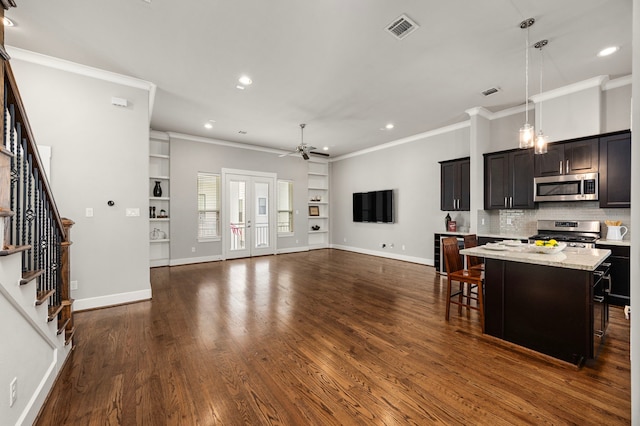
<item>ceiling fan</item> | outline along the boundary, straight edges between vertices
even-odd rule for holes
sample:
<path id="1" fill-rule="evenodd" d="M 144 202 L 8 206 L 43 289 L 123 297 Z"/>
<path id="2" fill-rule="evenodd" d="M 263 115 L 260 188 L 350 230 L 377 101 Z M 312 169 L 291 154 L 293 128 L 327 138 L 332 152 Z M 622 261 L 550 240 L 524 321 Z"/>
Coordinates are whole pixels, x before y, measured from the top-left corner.
<path id="1" fill-rule="evenodd" d="M 300 124 L 301 132 L 301 140 L 300 144 L 296 147 L 294 151 L 279 155 L 281 157 L 287 156 L 293 154 L 300 154 L 304 160 L 308 160 L 310 154 L 320 155 L 327 156 L 327 154 L 313 152 L 311 151 L 317 148 L 304 143 L 304 129 L 307 124 Z"/>

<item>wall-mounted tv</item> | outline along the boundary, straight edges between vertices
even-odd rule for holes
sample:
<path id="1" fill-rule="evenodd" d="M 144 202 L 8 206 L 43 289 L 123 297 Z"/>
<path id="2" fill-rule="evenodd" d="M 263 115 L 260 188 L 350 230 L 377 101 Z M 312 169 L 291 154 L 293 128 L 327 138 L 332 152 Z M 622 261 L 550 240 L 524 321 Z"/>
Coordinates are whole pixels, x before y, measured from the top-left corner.
<path id="1" fill-rule="evenodd" d="M 353 193 L 353 222 L 369 222 L 390 223 L 394 223 L 394 211 L 393 190 L 376 191 L 357 193 Z"/>

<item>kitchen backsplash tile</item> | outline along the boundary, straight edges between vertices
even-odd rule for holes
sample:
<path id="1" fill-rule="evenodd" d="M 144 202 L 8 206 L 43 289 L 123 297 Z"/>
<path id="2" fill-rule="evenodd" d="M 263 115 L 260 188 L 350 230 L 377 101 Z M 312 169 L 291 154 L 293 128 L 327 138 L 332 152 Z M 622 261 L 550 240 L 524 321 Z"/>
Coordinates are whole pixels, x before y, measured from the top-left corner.
<path id="1" fill-rule="evenodd" d="M 597 220 L 601 222 L 601 230 L 602 238 L 606 237 L 607 229 L 604 220 L 618 220 L 629 229 L 623 240 L 631 240 L 630 209 L 600 209 L 598 201 L 592 202 L 576 202 L 540 203 L 537 209 L 531 210 L 494 210 L 478 212 L 478 224 L 482 223 L 481 217 L 485 219 L 485 224 L 489 222 L 489 228 L 485 229 L 478 225 L 478 233 L 530 236 L 535 234 L 537 230 L 537 220 L 553 219 L 564 220 Z"/>

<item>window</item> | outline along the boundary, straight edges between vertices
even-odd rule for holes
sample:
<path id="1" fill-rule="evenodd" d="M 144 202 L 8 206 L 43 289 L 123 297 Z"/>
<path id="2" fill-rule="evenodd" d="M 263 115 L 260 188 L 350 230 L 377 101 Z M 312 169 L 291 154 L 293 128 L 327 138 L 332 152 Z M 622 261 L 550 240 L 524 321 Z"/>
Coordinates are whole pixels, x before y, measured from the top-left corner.
<path id="1" fill-rule="evenodd" d="M 293 182 L 290 181 L 278 180 L 277 185 L 277 195 L 278 199 L 277 208 L 277 218 L 278 234 L 293 233 Z"/>
<path id="2" fill-rule="evenodd" d="M 219 190 L 220 179 L 219 175 L 199 172 L 197 182 L 198 204 L 198 239 L 216 239 L 220 238 L 220 213 Z"/>

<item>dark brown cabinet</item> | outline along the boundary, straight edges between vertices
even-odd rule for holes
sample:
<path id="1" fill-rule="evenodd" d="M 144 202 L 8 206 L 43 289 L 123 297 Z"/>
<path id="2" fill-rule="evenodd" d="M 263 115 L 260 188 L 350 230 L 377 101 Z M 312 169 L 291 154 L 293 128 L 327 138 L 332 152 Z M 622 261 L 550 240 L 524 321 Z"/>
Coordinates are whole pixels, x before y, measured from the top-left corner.
<path id="1" fill-rule="evenodd" d="M 530 209 L 535 208 L 533 189 L 534 154 L 532 149 L 526 150 L 516 150 L 484 154 L 484 210 L 497 209 Z"/>
<path id="2" fill-rule="evenodd" d="M 602 249 L 607 249 L 611 250 L 611 255 L 605 260 L 611 264 L 610 271 L 611 283 L 611 287 L 608 293 L 608 300 L 610 304 L 619 306 L 630 305 L 630 247 L 614 245 L 597 244 L 596 247 Z"/>
<path id="3" fill-rule="evenodd" d="M 600 137 L 599 153 L 599 200 L 601 208 L 630 208 L 631 204 L 631 133 L 627 131 L 621 133 Z"/>
<path id="4" fill-rule="evenodd" d="M 470 157 L 440 162 L 441 166 L 441 210 L 446 211 L 470 211 Z"/>
<path id="5" fill-rule="evenodd" d="M 597 172 L 598 170 L 598 138 L 589 138 L 564 142 L 549 144 L 547 154 L 535 155 L 535 176 L 538 177 Z"/>

